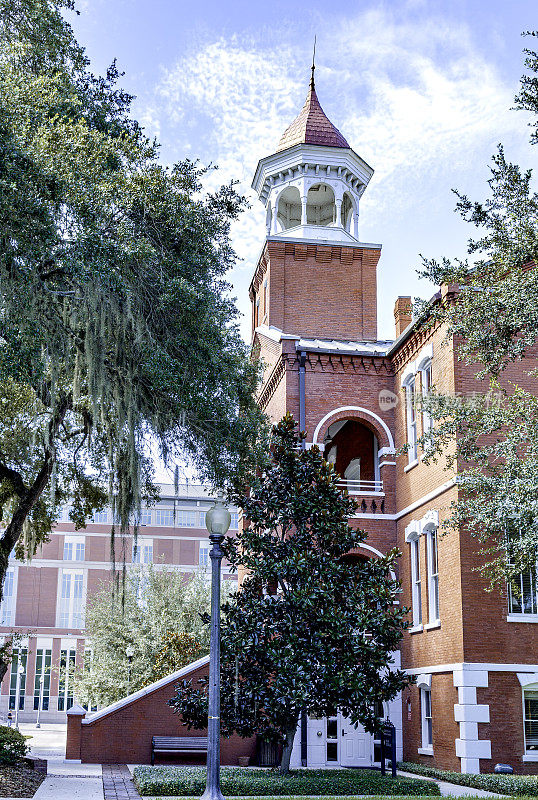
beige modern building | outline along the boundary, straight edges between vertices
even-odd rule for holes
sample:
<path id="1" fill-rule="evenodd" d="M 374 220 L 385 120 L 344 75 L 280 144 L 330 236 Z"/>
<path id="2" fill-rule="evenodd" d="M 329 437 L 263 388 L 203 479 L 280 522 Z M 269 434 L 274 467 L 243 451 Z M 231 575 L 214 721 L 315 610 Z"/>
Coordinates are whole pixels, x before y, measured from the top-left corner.
<path id="1" fill-rule="evenodd" d="M 90 647 L 85 635 L 85 612 L 87 599 L 112 577 L 110 545 L 111 514 L 108 509 L 94 515 L 83 530 L 76 531 L 69 519 L 69 508 L 66 507 L 48 542 L 42 546 L 30 563 L 11 559 L 4 589 L 4 598 L 0 606 L 0 636 L 16 631 L 25 635 L 21 647 L 15 650 L 11 667 L 2 684 L 0 698 L 0 716 L 5 718 L 10 709 L 14 713 L 18 696 L 19 720 L 26 721 L 36 720 L 41 697 L 41 721 L 65 721 L 65 713 L 73 703 L 73 688 L 69 681 L 73 665 L 81 664 Z M 131 563 L 154 563 L 163 568 L 191 573 L 208 565 L 209 543 L 204 514 L 212 503 L 212 497 L 203 485 L 183 484 L 176 495 L 172 485 L 161 485 L 161 500 L 153 508 L 143 508 L 136 550 L 133 535 L 116 538 L 116 560 Z M 232 508 L 231 532 L 237 529 L 238 512 Z M 224 563 L 224 578 L 236 580 Z"/>

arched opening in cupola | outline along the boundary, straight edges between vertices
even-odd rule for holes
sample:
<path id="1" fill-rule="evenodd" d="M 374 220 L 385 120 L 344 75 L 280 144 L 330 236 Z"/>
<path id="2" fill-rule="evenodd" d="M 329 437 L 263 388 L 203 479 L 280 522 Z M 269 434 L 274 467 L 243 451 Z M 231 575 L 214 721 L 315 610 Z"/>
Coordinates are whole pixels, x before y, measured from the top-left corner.
<path id="1" fill-rule="evenodd" d="M 331 187 L 325 184 L 320 183 L 311 187 L 308 192 L 307 199 L 307 224 L 311 225 L 330 226 L 336 221 L 336 209 L 334 193 Z"/>
<path id="2" fill-rule="evenodd" d="M 342 221 L 342 225 L 348 233 L 353 233 L 353 228 L 354 206 L 351 196 L 348 192 L 345 192 L 343 198 L 341 216 Z"/>
<path id="3" fill-rule="evenodd" d="M 280 226 L 280 230 L 287 230 L 301 225 L 301 200 L 299 190 L 295 187 L 287 187 L 280 196 L 278 201 L 277 218 L 277 222 Z"/>

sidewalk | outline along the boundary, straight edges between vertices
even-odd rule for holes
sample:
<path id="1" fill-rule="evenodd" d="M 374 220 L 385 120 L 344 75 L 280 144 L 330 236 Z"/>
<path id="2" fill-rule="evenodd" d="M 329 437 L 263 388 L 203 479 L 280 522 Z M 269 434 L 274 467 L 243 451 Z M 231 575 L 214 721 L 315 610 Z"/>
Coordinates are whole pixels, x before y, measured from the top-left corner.
<path id="1" fill-rule="evenodd" d="M 66 760 L 60 756 L 56 755 L 48 758 L 48 774 L 34 796 L 35 800 L 139 800 L 140 796 L 133 785 L 131 774 L 135 765 L 116 765 L 82 764 Z M 438 784 L 442 795 L 446 797 L 462 797 L 467 796 L 500 798 L 502 795 L 487 791 L 454 784 L 398 770 L 398 775 L 416 779 L 430 780 Z M 0 800 L 16 800 L 12 798 L 0 797 Z"/>
<path id="2" fill-rule="evenodd" d="M 503 797 L 503 795 L 485 790 L 478 789 L 471 787 L 451 783 L 425 776 L 415 774 L 400 770 L 397 770 L 397 774 L 405 777 L 432 781 L 438 784 L 442 796 L 459 797 L 472 795 L 474 797 L 491 797 L 496 798 Z"/>

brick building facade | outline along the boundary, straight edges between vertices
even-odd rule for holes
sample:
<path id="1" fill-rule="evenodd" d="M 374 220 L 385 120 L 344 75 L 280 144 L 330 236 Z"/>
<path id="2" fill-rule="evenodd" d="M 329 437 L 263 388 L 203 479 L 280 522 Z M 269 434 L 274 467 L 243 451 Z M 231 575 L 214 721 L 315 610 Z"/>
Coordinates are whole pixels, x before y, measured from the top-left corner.
<path id="1" fill-rule="evenodd" d="M 307 448 L 317 444 L 335 464 L 344 484 L 360 505 L 350 524 L 368 531 L 362 554 L 373 558 L 398 546 L 402 601 L 410 610 L 410 625 L 401 647 L 401 665 L 418 679 L 387 712 L 403 733 L 403 759 L 465 772 L 491 771 L 496 762 L 509 762 L 518 773 L 535 773 L 538 766 L 538 613 L 535 575 L 521 575 L 522 594 L 488 592 L 474 568 L 479 564 L 476 542 L 463 532 L 440 536 L 437 531 L 458 491 L 443 462 L 426 466 L 415 440 L 432 424 L 427 414 L 415 412 L 414 397 L 434 386 L 444 394 L 481 390 L 471 368 L 458 361 L 442 329 L 419 330 L 412 320 L 410 297 L 395 301 L 395 341 L 378 341 L 376 319 L 377 297 L 376 272 L 382 245 L 359 241 L 359 205 L 373 171 L 353 150 L 323 113 L 312 81 L 303 110 L 283 136 L 276 152 L 259 162 L 252 185 L 267 209 L 267 235 L 250 287 L 254 355 L 263 361 L 264 374 L 258 402 L 274 421 L 291 411 L 307 434 Z M 357 735 L 353 753 L 345 720 L 309 720 L 307 732 L 309 765 L 375 763 L 375 741 Z M 407 454 L 396 455 L 404 444 L 410 445 Z M 301 757 L 297 733 L 295 763 Z M 434 301 L 451 290 L 444 286 Z"/>
<path id="2" fill-rule="evenodd" d="M 48 542 L 41 547 L 31 562 L 22 563 L 11 557 L 0 610 L 0 637 L 14 630 L 26 637 L 14 651 L 11 668 L 2 682 L 0 696 L 0 714 L 5 718 L 9 710 L 14 711 L 18 700 L 20 721 L 35 721 L 41 701 L 41 722 L 66 722 L 66 713 L 74 702 L 71 666 L 81 666 L 91 654 L 91 642 L 87 641 L 84 628 L 86 601 L 93 593 L 112 579 L 110 546 L 111 514 L 108 509 L 94 515 L 83 530 L 75 531 L 66 507 Z M 209 541 L 205 523 L 205 513 L 213 501 L 205 486 L 190 484 L 180 486 L 177 495 L 171 485 L 161 485 L 161 498 L 155 507 L 142 509 L 136 551 L 132 534 L 116 538 L 116 561 L 141 564 L 153 563 L 157 569 L 178 570 L 190 575 L 197 569 L 208 569 Z M 223 573 L 225 579 L 237 580 L 224 562 Z M 231 533 L 237 529 L 237 511 L 232 509 Z"/>

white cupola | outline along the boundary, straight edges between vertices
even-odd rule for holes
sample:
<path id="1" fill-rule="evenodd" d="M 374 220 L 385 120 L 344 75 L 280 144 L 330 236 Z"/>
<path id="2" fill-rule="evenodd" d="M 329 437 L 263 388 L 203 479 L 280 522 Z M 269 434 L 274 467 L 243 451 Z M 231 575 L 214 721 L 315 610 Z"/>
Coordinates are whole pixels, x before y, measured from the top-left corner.
<path id="1" fill-rule="evenodd" d="M 359 242 L 359 201 L 373 174 L 373 169 L 351 149 L 347 141 L 325 115 L 316 94 L 312 67 L 312 78 L 305 103 L 299 115 L 283 134 L 275 153 L 260 160 L 256 170 L 252 185 L 266 209 L 267 236 L 345 244 Z"/>

